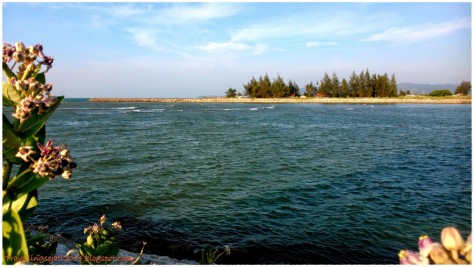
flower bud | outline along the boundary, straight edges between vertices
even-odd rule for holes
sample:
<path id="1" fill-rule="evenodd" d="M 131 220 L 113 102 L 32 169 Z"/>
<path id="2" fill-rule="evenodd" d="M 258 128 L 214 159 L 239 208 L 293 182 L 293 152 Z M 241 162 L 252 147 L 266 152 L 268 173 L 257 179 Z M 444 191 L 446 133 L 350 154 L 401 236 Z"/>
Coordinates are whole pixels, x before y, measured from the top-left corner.
<path id="1" fill-rule="evenodd" d="M 25 47 L 23 43 L 22 42 L 18 42 L 15 44 L 15 48 L 17 52 L 23 52 L 25 49 Z"/>
<path id="2" fill-rule="evenodd" d="M 428 257 L 432 247 L 433 242 L 429 236 L 425 235 L 424 236 L 420 236 L 418 243 L 419 251 L 421 256 L 425 258 Z"/>
<path id="3" fill-rule="evenodd" d="M 117 221 L 113 223 L 112 226 L 116 231 L 118 231 L 122 230 L 122 226 L 121 226 L 120 222 Z"/>
<path id="4" fill-rule="evenodd" d="M 34 46 L 30 46 L 29 48 L 28 46 L 28 52 L 31 54 L 36 55 L 37 51 Z"/>
<path id="5" fill-rule="evenodd" d="M 420 265 L 429 264 L 429 262 L 427 258 L 424 258 L 419 255 L 419 254 L 414 252 L 410 250 L 403 250 L 397 255 L 399 256 L 400 264 L 405 265 Z"/>
<path id="6" fill-rule="evenodd" d="M 13 59 L 17 62 L 23 62 L 24 60 L 24 54 L 19 52 L 14 52 L 13 55 Z"/>
<path id="7" fill-rule="evenodd" d="M 446 227 L 442 230 L 441 237 L 441 241 L 443 245 L 447 250 L 452 250 L 450 251 L 456 250 L 456 251 L 460 249 L 464 246 L 464 241 L 459 231 L 454 227 Z"/>
<path id="8" fill-rule="evenodd" d="M 61 174 L 64 179 L 70 179 L 72 176 L 72 172 L 69 170 L 64 170 L 62 174 Z"/>
<path id="9" fill-rule="evenodd" d="M 16 81 L 15 86 L 16 90 L 20 91 L 28 89 L 27 88 L 27 84 L 22 80 L 18 81 Z"/>
<path id="10" fill-rule="evenodd" d="M 429 255 L 435 264 L 449 264 L 451 261 L 446 251 L 441 244 L 437 243 L 434 243 L 431 245 L 432 247 Z"/>
<path id="11" fill-rule="evenodd" d="M 100 220 L 100 224 L 101 226 L 105 224 L 106 220 L 106 216 L 104 215 L 100 218 L 99 222 Z"/>

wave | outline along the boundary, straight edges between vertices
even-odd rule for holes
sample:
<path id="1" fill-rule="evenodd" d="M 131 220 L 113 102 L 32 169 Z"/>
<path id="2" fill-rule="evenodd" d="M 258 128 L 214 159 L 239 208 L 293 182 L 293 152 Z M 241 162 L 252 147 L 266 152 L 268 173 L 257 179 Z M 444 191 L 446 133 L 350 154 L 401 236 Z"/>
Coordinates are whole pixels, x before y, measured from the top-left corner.
<path id="1" fill-rule="evenodd" d="M 139 109 L 135 109 L 133 110 L 132 111 L 132 112 L 143 113 L 147 113 L 162 112 L 165 110 L 163 109 L 143 109 L 145 110 Z"/>
<path id="2" fill-rule="evenodd" d="M 63 107 L 65 108 L 60 108 L 58 109 L 65 110 L 133 110 L 138 108 L 136 107 L 127 107 L 109 108 L 83 108 L 67 107 Z"/>

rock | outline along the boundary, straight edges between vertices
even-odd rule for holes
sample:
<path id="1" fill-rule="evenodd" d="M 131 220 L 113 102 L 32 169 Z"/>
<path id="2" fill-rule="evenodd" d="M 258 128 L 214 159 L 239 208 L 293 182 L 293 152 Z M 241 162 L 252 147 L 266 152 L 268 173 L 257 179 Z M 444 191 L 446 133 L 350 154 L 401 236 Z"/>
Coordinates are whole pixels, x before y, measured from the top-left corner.
<path id="1" fill-rule="evenodd" d="M 63 237 L 59 238 L 55 256 L 54 255 L 53 264 L 58 265 L 80 265 L 80 256 L 78 251 L 75 247 L 73 242 Z M 196 265 L 199 264 L 195 261 L 174 259 L 167 256 L 161 256 L 149 254 L 143 254 L 137 264 L 145 265 L 152 265 L 156 264 L 163 265 Z M 119 250 L 119 252 L 115 259 L 111 264 L 114 265 L 131 265 L 138 257 L 140 253 L 135 253 L 123 250 Z"/>

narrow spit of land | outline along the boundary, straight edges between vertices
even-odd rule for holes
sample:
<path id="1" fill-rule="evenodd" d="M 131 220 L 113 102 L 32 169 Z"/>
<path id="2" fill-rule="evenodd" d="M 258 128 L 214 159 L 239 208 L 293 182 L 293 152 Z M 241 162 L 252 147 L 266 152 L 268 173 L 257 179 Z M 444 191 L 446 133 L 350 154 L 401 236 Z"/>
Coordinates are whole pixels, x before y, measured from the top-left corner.
<path id="1" fill-rule="evenodd" d="M 448 97 L 444 98 L 440 97 L 417 97 L 381 98 L 303 98 L 90 98 L 89 102 L 151 102 L 174 103 L 270 103 L 309 103 L 332 104 L 471 104 L 471 96 L 467 97 Z"/>

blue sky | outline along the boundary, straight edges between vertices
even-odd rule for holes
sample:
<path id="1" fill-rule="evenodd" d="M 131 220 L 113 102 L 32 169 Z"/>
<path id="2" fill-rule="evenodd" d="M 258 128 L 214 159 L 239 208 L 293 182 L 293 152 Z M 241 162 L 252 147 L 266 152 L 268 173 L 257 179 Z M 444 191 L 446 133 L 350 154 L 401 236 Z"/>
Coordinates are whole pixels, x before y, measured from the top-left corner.
<path id="1" fill-rule="evenodd" d="M 43 44 L 45 54 L 56 58 L 47 76 L 49 82 L 53 83 L 55 94 L 70 97 L 195 97 L 207 95 L 222 95 L 230 87 L 243 91 L 242 84 L 267 73 L 272 78 L 279 74 L 287 81 L 292 78 L 301 87 L 321 79 L 325 72 L 338 74 L 339 78 L 348 78 L 353 70 L 357 73 L 368 68 L 371 73 L 395 73 L 398 82 L 431 83 L 459 83 L 464 80 L 471 81 L 471 3 L 291 3 L 214 2 L 208 3 L 127 2 L 117 3 L 9 3 L 2 3 L 3 21 L 3 42 L 14 43 L 21 40 L 27 45 Z"/>

